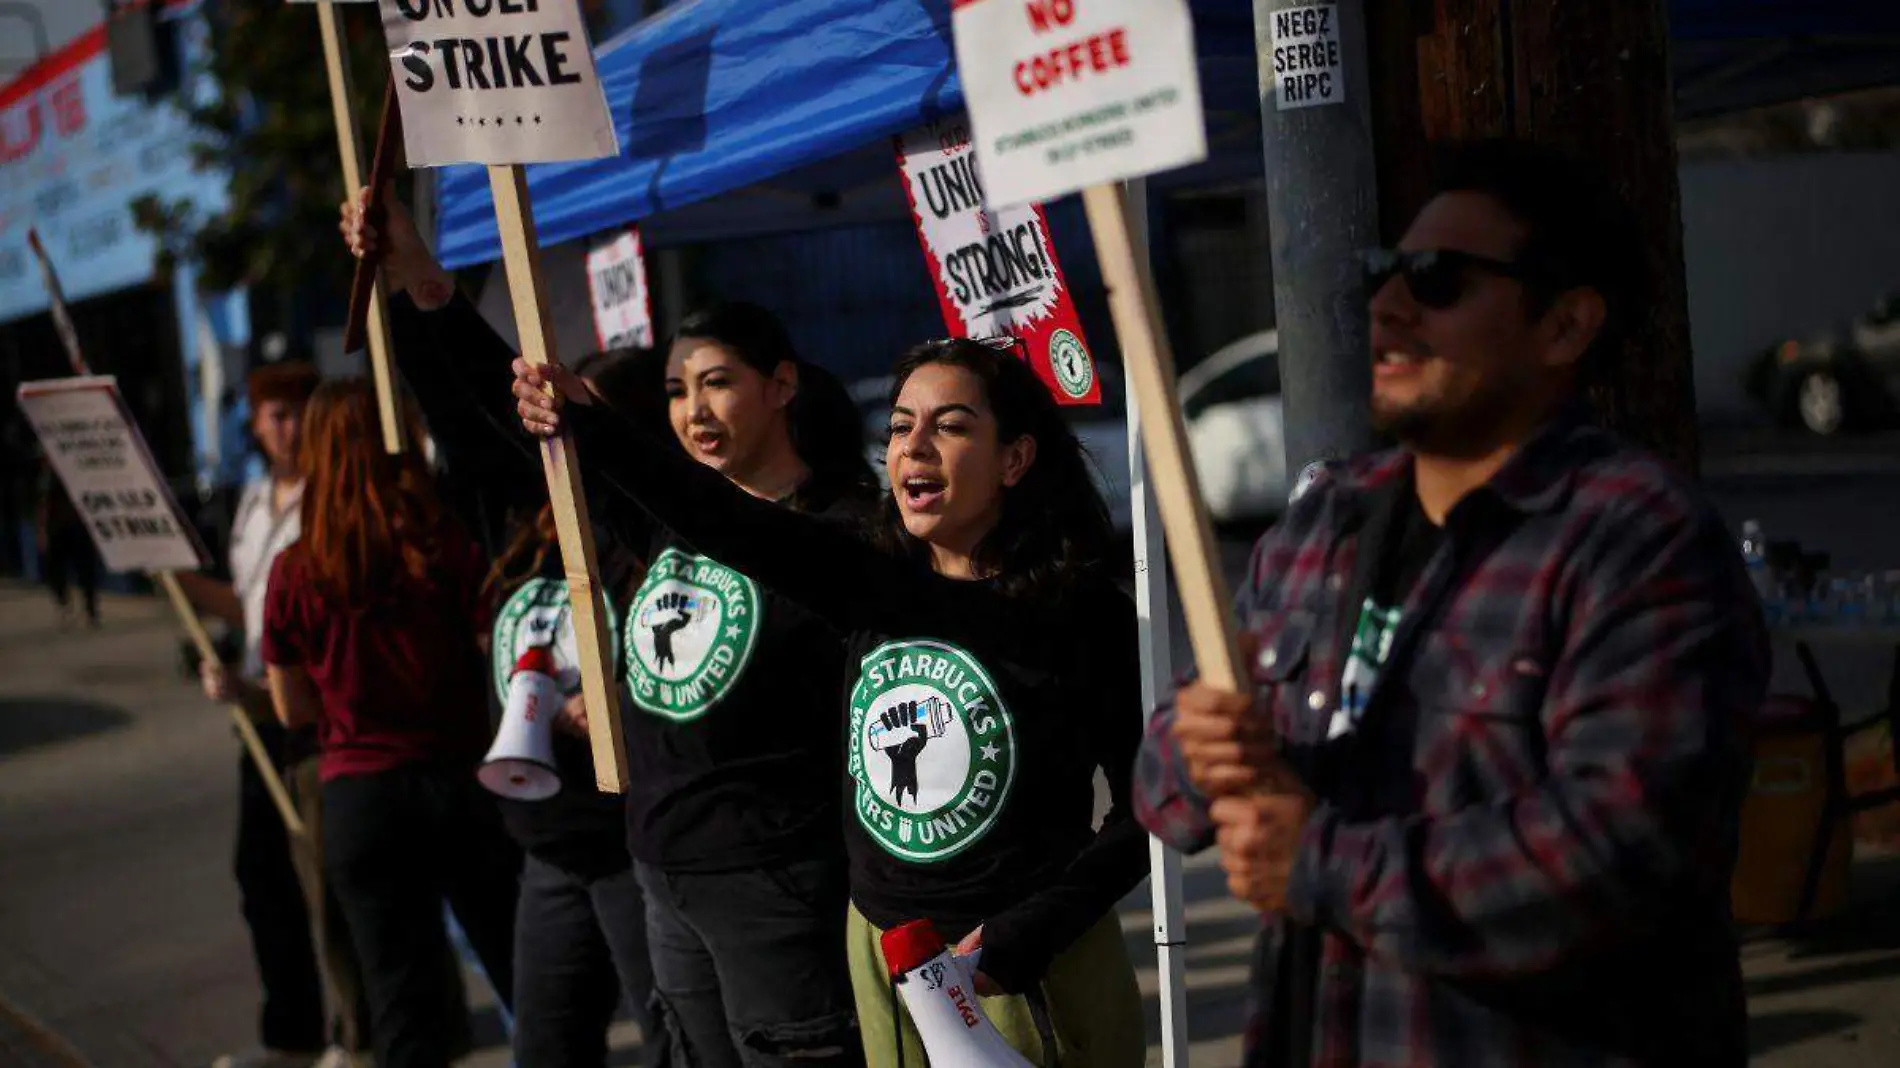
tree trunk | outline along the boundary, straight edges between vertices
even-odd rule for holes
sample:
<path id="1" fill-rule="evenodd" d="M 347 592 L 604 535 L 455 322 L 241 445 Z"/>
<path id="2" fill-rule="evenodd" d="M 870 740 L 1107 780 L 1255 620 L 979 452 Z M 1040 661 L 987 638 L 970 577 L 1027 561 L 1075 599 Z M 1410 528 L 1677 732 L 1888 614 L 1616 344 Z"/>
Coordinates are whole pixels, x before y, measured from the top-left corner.
<path id="1" fill-rule="evenodd" d="M 1644 235 L 1648 304 L 1633 310 L 1629 338 L 1590 397 L 1602 423 L 1695 473 L 1700 462 L 1687 312 L 1665 0 L 1588 4 L 1558 0 L 1408 0 L 1367 4 L 1382 227 L 1394 241 L 1423 201 L 1429 180 L 1430 145 L 1450 140 L 1512 135 L 1547 143 L 1597 163 L 1632 207 Z"/>

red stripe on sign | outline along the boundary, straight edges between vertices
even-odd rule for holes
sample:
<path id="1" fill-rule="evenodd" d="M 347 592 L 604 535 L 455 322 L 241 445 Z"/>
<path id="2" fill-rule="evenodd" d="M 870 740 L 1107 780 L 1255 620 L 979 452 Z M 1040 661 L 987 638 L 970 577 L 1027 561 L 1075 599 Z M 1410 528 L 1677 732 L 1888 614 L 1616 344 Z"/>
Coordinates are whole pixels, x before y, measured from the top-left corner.
<path id="1" fill-rule="evenodd" d="M 982 0 L 952 0 L 952 4 L 953 10 L 973 5 L 982 2 Z"/>
<path id="2" fill-rule="evenodd" d="M 0 110 L 8 107 L 99 56 L 106 48 L 106 24 L 102 22 L 74 39 L 58 50 L 43 57 L 0 88 Z M 164 0 L 163 6 L 168 9 L 185 7 L 194 0 Z M 152 0 L 124 0 L 122 7 L 146 6 Z"/>

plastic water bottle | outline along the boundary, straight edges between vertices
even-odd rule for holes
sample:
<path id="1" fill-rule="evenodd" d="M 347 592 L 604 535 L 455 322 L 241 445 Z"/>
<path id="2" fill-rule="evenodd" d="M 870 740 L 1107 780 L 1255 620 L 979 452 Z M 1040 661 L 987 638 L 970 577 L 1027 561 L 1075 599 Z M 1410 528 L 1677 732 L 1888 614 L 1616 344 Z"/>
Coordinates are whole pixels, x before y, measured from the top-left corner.
<path id="1" fill-rule="evenodd" d="M 1770 625 L 1778 625 L 1783 621 L 1784 611 L 1779 585 L 1768 567 L 1766 538 L 1761 522 L 1750 518 L 1742 524 L 1741 552 L 1747 573 Z"/>

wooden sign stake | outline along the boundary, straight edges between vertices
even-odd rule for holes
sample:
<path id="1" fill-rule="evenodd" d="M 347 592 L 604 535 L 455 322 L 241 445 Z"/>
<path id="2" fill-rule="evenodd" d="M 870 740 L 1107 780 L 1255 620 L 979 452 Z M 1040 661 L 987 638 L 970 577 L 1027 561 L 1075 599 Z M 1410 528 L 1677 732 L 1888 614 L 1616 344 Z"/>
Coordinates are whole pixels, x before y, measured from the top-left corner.
<path id="1" fill-rule="evenodd" d="M 1191 459 L 1171 353 L 1160 318 L 1159 305 L 1148 263 L 1135 254 L 1127 198 L 1119 185 L 1087 187 L 1082 194 L 1123 356 L 1125 374 L 1138 400 L 1146 459 L 1200 676 L 1208 684 L 1235 693 L 1251 693 L 1251 676 L 1242 659 L 1232 619 L 1232 597 L 1220 569 L 1218 550 Z"/>
<path id="2" fill-rule="evenodd" d="M 237 704 L 229 704 L 227 710 L 294 843 L 307 843 L 306 830 L 289 798 L 275 765 L 245 710 Z M 91 374 L 71 323 L 58 276 L 33 229 L 28 234 L 30 247 L 40 262 L 54 318 L 61 327 L 58 331 L 75 375 Z M 181 623 L 202 657 L 214 663 L 221 659 L 196 612 L 171 571 L 160 571 L 152 575 L 165 590 Z"/>
<path id="3" fill-rule="evenodd" d="M 293 805 L 271 758 L 245 709 L 235 703 L 227 705 L 227 710 L 238 733 L 258 770 L 268 792 L 293 840 L 302 841 L 306 839 L 306 830 Z M 163 571 L 154 575 L 167 594 L 180 620 L 201 657 L 210 662 L 219 662 L 219 655 L 210 637 L 173 572 Z"/>
<path id="4" fill-rule="evenodd" d="M 378 134 L 371 159 L 368 187 L 370 194 L 364 220 L 380 232 L 384 226 L 383 198 L 395 170 L 401 149 L 401 114 L 393 86 L 386 86 L 379 121 Z M 345 351 L 356 351 L 365 346 L 369 312 L 379 279 L 382 249 L 357 259 L 351 285 L 343 341 Z"/>
<path id="5" fill-rule="evenodd" d="M 353 197 L 364 184 L 359 126 L 351 102 L 353 98 L 346 46 L 340 19 L 331 2 L 316 2 L 338 142 L 346 196 Z M 393 455 L 405 449 L 404 426 L 400 419 L 387 323 L 387 296 L 380 272 L 376 272 L 367 314 L 369 361 L 378 401 L 385 450 Z M 387 111 L 394 108 L 393 91 L 385 103 L 385 128 L 389 125 Z"/>
<path id="6" fill-rule="evenodd" d="M 609 667 L 614 661 L 604 603 L 596 579 L 596 550 L 573 439 L 563 435 L 543 442 L 543 459 L 572 607 L 597 785 L 603 792 L 624 793 L 629 783 L 628 762 L 614 681 Z M 488 170 L 522 355 L 531 365 L 556 363 L 526 175 L 521 165 L 490 165 Z"/>

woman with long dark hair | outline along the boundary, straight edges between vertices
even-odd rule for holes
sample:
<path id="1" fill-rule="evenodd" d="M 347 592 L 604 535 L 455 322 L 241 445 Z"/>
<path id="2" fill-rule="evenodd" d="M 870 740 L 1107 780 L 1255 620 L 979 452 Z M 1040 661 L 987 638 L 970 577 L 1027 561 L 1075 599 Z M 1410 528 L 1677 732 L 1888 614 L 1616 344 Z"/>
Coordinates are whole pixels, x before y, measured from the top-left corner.
<path id="1" fill-rule="evenodd" d="M 602 540 L 636 548 L 644 567 L 629 584 L 603 575 L 625 611 L 619 631 L 631 781 L 625 804 L 625 839 L 646 904 L 658 1028 L 678 1064 L 704 1068 L 819 1068 L 861 1061 L 844 946 L 846 887 L 833 701 L 843 680 L 840 638 L 827 624 L 627 504 L 592 493 L 588 504 Z M 689 315 L 650 383 L 662 393 L 670 454 L 773 510 L 834 517 L 860 514 L 873 506 L 876 483 L 862 453 L 855 410 L 835 379 L 799 359 L 781 323 L 757 305 L 724 304 Z M 385 270 L 403 277 L 438 354 L 470 382 L 492 373 L 507 377 L 512 354 L 411 236 L 392 226 Z M 505 389 L 493 389 L 487 406 L 510 403 Z M 582 456 L 584 477 L 595 458 Z"/>
<path id="2" fill-rule="evenodd" d="M 446 897 L 499 992 L 512 989 L 511 937 L 520 857 L 502 833 L 495 809 L 473 778 L 488 739 L 479 633 L 488 620 L 479 592 L 486 565 L 471 536 L 442 506 L 431 471 L 417 448 L 392 456 L 382 450 L 377 398 L 366 380 L 327 382 L 316 391 L 304 416 L 300 453 L 305 476 L 300 539 L 275 560 L 265 601 L 262 653 L 274 707 L 287 727 L 317 726 L 324 819 L 323 867 L 345 917 L 362 966 L 379 1068 L 436 1068 L 450 1064 L 455 1026 L 445 1016 L 450 962 L 440 908 Z M 411 441 L 422 441 L 422 424 L 411 402 L 402 407 Z"/>
<path id="3" fill-rule="evenodd" d="M 985 1011 L 1018 1050 L 1045 1064 L 1133 1066 L 1144 1058 L 1139 996 L 1112 907 L 1146 874 L 1145 835 L 1129 816 L 1128 785 L 1141 722 L 1132 605 L 1102 572 L 1112 529 L 1076 438 L 1033 373 L 1008 351 L 976 340 L 931 342 L 908 352 L 896 367 L 886 460 L 892 490 L 870 539 L 799 513 L 768 508 L 679 459 L 569 376 L 516 363 L 515 395 L 524 424 L 535 434 L 575 433 L 581 454 L 597 458 L 589 475 L 628 496 L 683 537 L 843 629 L 854 670 L 845 705 L 851 908 L 848 941 L 858 1011 L 870 1064 L 926 1063 L 915 1031 L 893 996 L 878 940 L 883 929 L 926 918 L 975 956 Z M 1105 771 L 1114 802 L 1099 830 L 1093 825 L 1093 776 Z"/>

